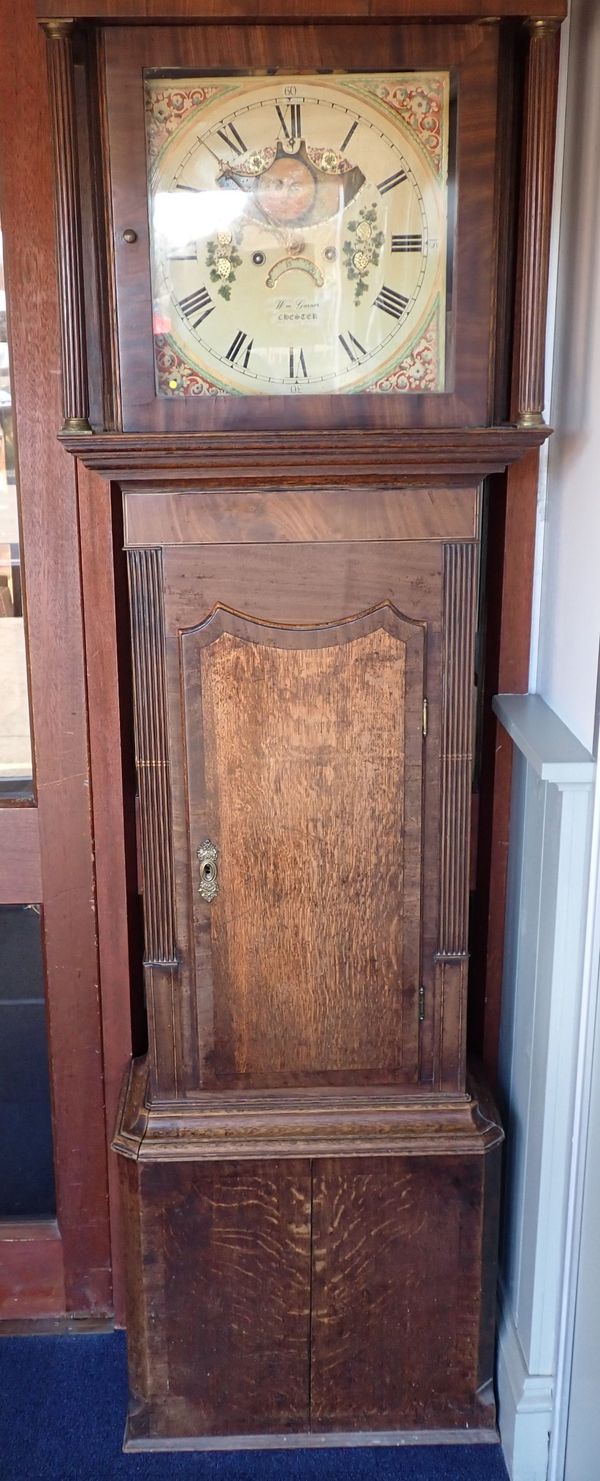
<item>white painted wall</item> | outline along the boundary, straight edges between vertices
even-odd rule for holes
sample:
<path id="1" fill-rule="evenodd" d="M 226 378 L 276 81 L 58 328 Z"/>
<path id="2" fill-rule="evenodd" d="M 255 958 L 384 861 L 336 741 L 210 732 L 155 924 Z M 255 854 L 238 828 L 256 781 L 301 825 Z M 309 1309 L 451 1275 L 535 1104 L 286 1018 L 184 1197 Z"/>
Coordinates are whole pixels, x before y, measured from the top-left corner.
<path id="1" fill-rule="evenodd" d="M 600 624 L 600 0 L 571 0 L 564 166 L 559 221 L 560 229 L 554 363 L 550 415 L 555 431 L 549 447 L 537 666 L 532 685 L 588 749 L 593 750 Z"/>
<path id="2" fill-rule="evenodd" d="M 600 0 L 571 0 L 562 197 L 557 215 L 557 293 L 550 421 L 556 429 L 549 448 L 541 527 L 538 602 L 531 684 L 590 751 L 595 749 L 600 621 Z M 600 800 L 597 795 L 590 888 L 585 906 L 587 915 L 580 1046 L 574 1087 L 575 1109 L 571 1184 L 567 1201 L 568 1238 L 563 1283 L 563 1304 L 549 1473 L 553 1481 L 598 1481 L 600 1466 L 600 1043 L 596 1033 L 600 943 L 600 897 L 596 891 L 600 842 Z"/>
<path id="3" fill-rule="evenodd" d="M 572 1356 L 572 1365 L 561 1397 L 564 1407 L 565 1455 L 564 1481 L 597 1481 L 600 1465 L 600 1286 L 599 1230 L 600 1224 L 600 1019 L 592 1010 L 589 1026 L 593 1049 L 587 1144 L 582 1151 L 583 1173 L 583 1203 L 581 1223 L 581 1240 L 574 1255 L 575 1293 L 573 1345 L 567 1356 Z M 557 1477 L 561 1476 L 562 1449 L 559 1432 L 557 1450 L 558 1460 Z"/>

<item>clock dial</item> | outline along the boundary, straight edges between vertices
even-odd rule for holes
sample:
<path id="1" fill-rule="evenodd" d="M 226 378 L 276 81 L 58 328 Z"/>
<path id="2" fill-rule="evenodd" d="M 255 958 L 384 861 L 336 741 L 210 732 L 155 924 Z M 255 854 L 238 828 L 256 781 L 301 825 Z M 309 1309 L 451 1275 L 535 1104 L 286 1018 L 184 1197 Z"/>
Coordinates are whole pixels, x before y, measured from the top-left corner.
<path id="1" fill-rule="evenodd" d="M 448 74 L 398 74 L 205 78 L 146 77 L 146 96 L 157 391 L 162 395 L 225 394 L 301 395 L 364 391 L 439 391 L 444 389 L 447 229 Z"/>

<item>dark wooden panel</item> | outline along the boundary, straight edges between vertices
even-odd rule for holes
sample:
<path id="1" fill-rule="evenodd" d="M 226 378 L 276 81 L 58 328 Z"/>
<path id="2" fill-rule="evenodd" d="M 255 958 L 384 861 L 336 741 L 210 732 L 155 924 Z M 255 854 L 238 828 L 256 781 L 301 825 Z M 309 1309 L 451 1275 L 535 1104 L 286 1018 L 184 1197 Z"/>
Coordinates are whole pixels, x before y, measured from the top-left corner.
<path id="1" fill-rule="evenodd" d="M 473 1051 L 481 1056 L 492 1085 L 496 1083 L 498 1042 L 501 1007 L 512 760 L 512 745 L 492 714 L 491 697 L 498 692 L 525 692 L 528 687 L 532 594 L 539 467 L 539 455 L 533 452 L 508 471 L 506 482 L 497 479 L 491 489 L 486 583 L 487 621 L 484 687 L 484 718 L 481 744 L 479 830 L 476 890 L 472 907 L 471 986 L 469 998 L 470 1040 Z"/>
<path id="2" fill-rule="evenodd" d="M 207 1084 L 275 1085 L 376 1079 L 415 1080 L 418 1074 L 421 864 L 422 730 L 425 628 L 386 605 L 335 626 L 288 629 L 268 626 L 221 610 L 182 638 L 191 867 L 194 886 L 199 1013 Z M 196 850 L 206 837 L 218 848 L 218 891 L 216 899 L 202 900 Z"/>
<path id="3" fill-rule="evenodd" d="M 60 1316 L 66 1309 L 65 1287 L 62 1244 L 57 1224 L 52 1221 L 31 1220 L 26 1222 L 0 1222 L 0 1323 Z"/>
<path id="4" fill-rule="evenodd" d="M 128 1317 L 132 1382 L 130 1436 L 172 1436 L 299 1431 L 308 1428 L 310 1247 L 310 1167 L 308 1162 L 182 1164 L 142 1169 L 122 1158 L 121 1164 L 128 1187 L 127 1201 L 133 1282 L 130 1288 Z"/>
<path id="5" fill-rule="evenodd" d="M 171 633 L 190 627 L 205 619 L 216 604 L 258 615 L 263 622 L 298 625 L 339 622 L 352 606 L 359 613 L 387 600 L 414 620 L 431 621 L 439 633 L 441 622 L 441 590 L 442 556 L 439 544 L 419 542 L 366 542 L 356 549 L 351 543 L 323 543 L 256 545 L 244 549 L 238 558 L 231 546 L 168 548 L 165 552 L 165 599 L 168 645 Z M 260 613 L 254 612 L 259 598 Z"/>
<path id="6" fill-rule="evenodd" d="M 0 0 L 0 136 L 11 143 L 2 153 L 1 202 L 8 298 L 11 309 L 11 348 L 16 415 L 29 644 L 30 680 L 44 909 L 45 956 L 59 1228 L 63 1247 L 67 1311 L 105 1313 L 111 1306 L 110 1255 L 94 877 L 75 469 L 55 438 L 61 422 L 60 359 L 45 40 L 35 24 L 33 0 L 18 6 Z"/>
<path id="7" fill-rule="evenodd" d="M 427 487 L 434 482 L 447 486 L 480 479 L 522 458 L 530 449 L 540 447 L 550 434 L 548 427 L 517 427 L 510 425 L 501 426 L 371 432 L 349 428 L 329 434 L 312 432 L 240 433 L 233 439 L 216 434 L 136 434 L 98 433 L 93 437 L 62 435 L 61 442 L 89 468 L 125 482 L 163 485 L 168 481 L 191 480 L 196 488 L 261 490 L 350 488 L 348 469 L 352 474 L 352 485 L 379 490 L 417 484 Z"/>
<path id="8" fill-rule="evenodd" d="M 354 541 L 382 539 L 470 539 L 476 535 L 476 495 L 473 489 L 354 489 L 349 487 L 342 490 L 269 492 L 254 492 L 249 499 L 247 492 L 162 492 L 146 490 L 126 490 L 124 497 L 127 546 L 148 545 L 331 540 Z"/>
<path id="9" fill-rule="evenodd" d="M 504 1136 L 489 1096 L 469 1077 L 465 1094 L 441 1097 L 433 1087 L 417 1097 L 412 1090 L 395 1087 L 282 1089 L 258 1092 L 199 1091 L 183 1099 L 153 1100 L 149 1095 L 149 1065 L 146 1057 L 133 1060 L 124 1084 L 113 1148 L 125 1157 L 142 1163 L 193 1162 L 339 1156 L 344 1157 L 416 1155 L 479 1155 L 501 1143 Z"/>
<path id="10" fill-rule="evenodd" d="M 85 652 L 88 689 L 94 700 L 89 713 L 90 756 L 93 778 L 92 792 L 101 991 L 103 1058 L 107 1140 L 112 1137 L 124 1072 L 133 1048 L 130 980 L 141 996 L 140 968 L 131 961 L 138 945 L 133 930 L 137 890 L 131 804 L 134 788 L 128 717 L 129 695 L 121 693 L 118 659 L 119 608 L 126 600 L 125 559 L 120 550 L 122 538 L 118 517 L 119 495 L 114 492 L 114 510 L 111 486 L 79 464 L 77 471 L 85 629 Z M 116 1323 L 124 1325 L 123 1262 L 117 1163 L 113 1155 L 108 1155 L 114 1312 Z"/>
<path id="11" fill-rule="evenodd" d="M 562 18 L 567 14 L 567 0 L 540 0 L 539 4 L 532 6 L 531 0 L 494 0 L 492 8 L 489 0 L 284 0 L 257 0 L 249 7 L 246 0 L 203 0 L 202 18 L 268 17 L 285 19 L 305 17 L 321 19 L 376 15 L 397 15 L 403 18 L 436 17 L 455 18 L 488 17 L 491 7 L 496 17 L 522 17 L 529 14 Z M 67 16 L 92 19 L 98 17 L 113 20 L 183 20 L 198 21 L 198 0 L 121 0 L 35 0 L 39 18 L 57 18 Z"/>
<path id="12" fill-rule="evenodd" d="M 146 964 L 144 968 L 145 999 L 147 1008 L 149 1053 L 151 1062 L 151 1081 L 152 1093 L 161 1097 L 179 1094 L 186 1079 L 182 1072 L 184 1065 L 188 1075 L 197 1058 L 196 1044 L 190 1045 L 190 1033 L 183 1034 L 184 1046 L 182 1052 L 181 997 L 180 969 L 177 965 Z"/>
<path id="13" fill-rule="evenodd" d="M 465 1082 L 466 1056 L 468 955 L 454 957 L 441 955 L 437 957 L 435 979 L 436 1009 L 435 1021 L 439 1036 L 436 1045 L 434 1083 L 447 1093 L 460 1092 Z M 462 859 L 459 855 L 458 873 L 462 872 Z"/>
<path id="14" fill-rule="evenodd" d="M 494 1199 L 484 1211 L 484 1162 L 483 1158 L 434 1157 L 321 1160 L 314 1164 L 313 1219 L 313 1292 L 311 1398 L 311 1429 L 444 1428 L 494 1425 L 491 1366 L 479 1372 L 483 1282 L 496 1284 L 493 1258 L 482 1272 L 483 1223 L 495 1217 Z M 490 1333 L 486 1333 L 485 1357 L 488 1361 Z M 479 1401 L 476 1390 L 487 1385 Z"/>
<path id="15" fill-rule="evenodd" d="M 307 24 L 222 26 L 106 31 L 107 89 L 124 427 L 129 430 L 168 430 L 319 429 L 475 426 L 487 423 L 491 414 L 490 345 L 492 330 L 494 255 L 494 206 L 499 28 L 491 25 L 396 25 L 383 22 L 369 28 L 369 68 L 374 71 L 427 67 L 451 69 L 459 97 L 457 165 L 461 188 L 457 195 L 457 220 L 450 330 L 451 388 L 447 393 L 418 395 L 248 396 L 156 397 L 152 332 L 148 210 L 142 69 L 180 67 L 190 71 L 277 69 L 293 72 L 328 68 L 356 70 L 365 63 L 364 27 L 349 21 L 345 27 Z M 134 229 L 135 243 L 125 242 L 123 232 Z"/>
<path id="16" fill-rule="evenodd" d="M 472 913 L 472 985 L 469 1001 L 469 1032 L 474 1049 L 482 1057 L 492 1084 L 496 1084 L 501 1005 L 511 792 L 512 748 L 496 725 L 490 700 L 495 692 L 523 692 L 528 685 L 539 456 L 532 451 L 510 470 L 503 484 L 493 479 L 490 515 L 485 662 L 485 702 L 483 708 L 477 883 Z M 537 14 L 531 25 L 525 97 L 519 255 L 510 414 L 528 424 L 542 422 L 546 298 L 554 147 L 554 129 L 559 53 L 557 28 L 544 25 Z"/>
<path id="17" fill-rule="evenodd" d="M 0 807 L 0 904 L 25 904 L 42 902 L 42 887 L 38 814 L 36 807 Z"/>

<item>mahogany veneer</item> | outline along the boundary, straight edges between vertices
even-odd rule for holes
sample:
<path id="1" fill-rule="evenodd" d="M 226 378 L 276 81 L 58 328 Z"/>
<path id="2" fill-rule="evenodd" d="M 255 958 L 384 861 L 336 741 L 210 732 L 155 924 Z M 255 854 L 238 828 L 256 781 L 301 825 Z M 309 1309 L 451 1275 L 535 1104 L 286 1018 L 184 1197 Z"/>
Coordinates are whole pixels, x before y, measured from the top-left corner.
<path id="1" fill-rule="evenodd" d="M 254 17 L 287 20 L 294 18 L 329 19 L 364 18 L 368 17 L 476 19 L 487 18 L 490 13 L 490 0 L 285 0 L 255 0 L 250 5 L 244 0 L 203 0 L 202 19 L 250 19 Z M 174 22 L 189 21 L 196 22 L 199 18 L 197 0 L 67 0 L 36 0 L 37 15 L 42 20 L 56 18 L 105 19 L 118 23 L 136 20 L 142 23 L 157 21 Z M 531 14 L 531 6 L 524 0 L 494 0 L 493 17 L 524 18 Z M 540 0 L 535 15 L 563 20 L 567 13 L 567 0 Z"/>

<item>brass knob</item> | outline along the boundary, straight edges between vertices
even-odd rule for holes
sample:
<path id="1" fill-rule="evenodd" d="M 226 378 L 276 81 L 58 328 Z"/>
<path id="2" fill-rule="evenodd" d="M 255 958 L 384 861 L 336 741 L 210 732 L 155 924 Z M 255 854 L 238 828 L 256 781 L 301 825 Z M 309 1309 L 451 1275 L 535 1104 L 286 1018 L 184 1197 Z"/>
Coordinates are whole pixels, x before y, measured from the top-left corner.
<path id="1" fill-rule="evenodd" d="M 136 242 L 138 238 L 137 233 L 134 229 L 128 228 L 123 231 L 123 240 L 128 244 L 132 244 Z"/>

